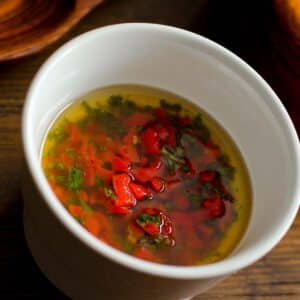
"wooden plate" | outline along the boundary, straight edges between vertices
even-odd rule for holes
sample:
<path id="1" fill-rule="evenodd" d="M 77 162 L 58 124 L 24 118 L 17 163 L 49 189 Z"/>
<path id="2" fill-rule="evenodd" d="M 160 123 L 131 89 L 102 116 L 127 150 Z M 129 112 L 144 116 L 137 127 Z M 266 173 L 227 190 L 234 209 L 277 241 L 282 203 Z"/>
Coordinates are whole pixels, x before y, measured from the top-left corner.
<path id="1" fill-rule="evenodd" d="M 93 9 L 104 0 L 0 0 L 0 62 L 8 61 L 35 53 L 41 50 L 57 40 L 68 31 Z"/>

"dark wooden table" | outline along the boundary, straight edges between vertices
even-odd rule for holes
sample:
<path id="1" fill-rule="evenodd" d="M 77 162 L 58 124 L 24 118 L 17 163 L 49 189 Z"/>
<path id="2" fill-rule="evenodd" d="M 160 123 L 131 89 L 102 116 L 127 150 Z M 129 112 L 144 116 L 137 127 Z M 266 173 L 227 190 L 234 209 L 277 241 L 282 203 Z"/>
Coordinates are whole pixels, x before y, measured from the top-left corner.
<path id="1" fill-rule="evenodd" d="M 38 55 L 12 63 L 0 66 L 0 280 L 0 299 L 68 299 L 47 281 L 34 262 L 26 246 L 23 233 L 22 220 L 22 199 L 20 190 L 22 165 L 23 159 L 20 136 L 20 124 L 23 102 L 29 83 L 39 67 L 56 48 L 69 39 L 88 30 L 109 24 L 124 22 L 152 22 L 173 25 L 201 33 L 226 46 L 241 56 L 262 74 L 277 92 L 291 114 L 298 130 L 300 125 L 299 119 L 300 87 L 299 73 L 295 72 L 281 59 L 274 42 L 277 29 L 268 1 L 210 1 L 209 5 L 203 0 L 112 0 L 97 9 L 84 20 L 70 33 L 57 44 Z M 196 299 L 223 300 L 239 299 L 244 300 L 293 300 L 300 299 L 300 217 L 299 214 L 290 231 L 277 247 L 265 257 L 252 266 L 227 279 L 216 288 Z"/>

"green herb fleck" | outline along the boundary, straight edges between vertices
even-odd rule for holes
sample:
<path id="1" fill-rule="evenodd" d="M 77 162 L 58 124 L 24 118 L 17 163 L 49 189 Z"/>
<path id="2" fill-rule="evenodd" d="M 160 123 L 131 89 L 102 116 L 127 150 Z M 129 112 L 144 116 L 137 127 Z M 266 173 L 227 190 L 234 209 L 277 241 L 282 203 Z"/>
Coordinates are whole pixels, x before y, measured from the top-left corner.
<path id="1" fill-rule="evenodd" d="M 143 226 L 148 223 L 154 224 L 156 225 L 160 225 L 161 221 L 160 216 L 159 214 L 154 215 L 146 214 L 148 213 L 143 213 L 138 216 L 136 220 L 139 225 Z"/>
<path id="2" fill-rule="evenodd" d="M 112 188 L 105 186 L 104 189 L 104 194 L 108 197 L 112 199 L 115 199 L 116 197 L 115 193 Z"/>
<path id="3" fill-rule="evenodd" d="M 179 168 L 185 172 L 189 172 L 190 170 L 190 166 L 187 164 L 183 165 Z"/>
<path id="4" fill-rule="evenodd" d="M 108 104 L 113 107 L 117 107 L 121 106 L 121 105 L 123 101 L 123 97 L 119 95 L 111 95 L 108 99 Z"/>
<path id="5" fill-rule="evenodd" d="M 192 128 L 196 131 L 197 135 L 204 141 L 207 141 L 209 139 L 210 135 L 209 129 L 206 126 L 203 122 L 201 115 L 197 115 L 193 120 L 192 124 Z"/>
<path id="6" fill-rule="evenodd" d="M 88 116 L 93 116 L 95 113 L 95 109 L 91 106 L 86 101 L 82 101 L 81 104 L 85 110 Z"/>
<path id="7" fill-rule="evenodd" d="M 101 109 L 97 109 L 95 112 L 95 116 L 96 120 L 100 123 L 101 127 L 102 127 L 107 130 L 109 135 L 116 136 L 123 136 L 126 132 L 126 130 L 119 119 L 118 119 L 111 113 Z"/>
<path id="8" fill-rule="evenodd" d="M 81 119 L 76 122 L 78 123 L 76 123 L 80 129 L 85 129 L 87 126 L 89 122 L 89 118 L 87 117 L 85 118 L 81 118 Z"/>
<path id="9" fill-rule="evenodd" d="M 153 249 L 158 249 L 166 245 L 167 245 L 167 241 L 165 237 L 163 235 L 159 234 L 154 236 L 150 236 L 146 234 L 139 239 L 138 244 L 143 246 L 147 246 Z"/>
<path id="10" fill-rule="evenodd" d="M 186 161 L 183 156 L 184 156 L 184 152 L 183 148 L 179 147 L 176 147 L 175 149 L 169 146 L 165 145 L 164 144 L 161 151 L 164 156 L 166 164 L 170 173 L 172 174 L 174 173 L 176 168 L 179 167 L 185 166 L 186 165 Z"/>
<path id="11" fill-rule="evenodd" d="M 81 199 L 79 201 L 81 206 L 84 211 L 88 213 L 92 213 L 93 211 L 92 207 L 84 201 Z"/>
<path id="12" fill-rule="evenodd" d="M 65 126 L 60 125 L 59 127 L 56 127 L 51 130 L 48 135 L 48 138 L 55 141 L 55 142 L 60 143 L 65 140 L 68 136 L 68 135 L 65 129 Z"/>
<path id="13" fill-rule="evenodd" d="M 68 182 L 69 189 L 73 190 L 77 190 L 80 189 L 81 186 L 83 181 L 83 176 L 82 172 L 79 168 L 75 167 L 72 167 L 71 172 L 70 170 Z"/>
<path id="14" fill-rule="evenodd" d="M 135 111 L 136 113 L 137 107 L 136 103 L 130 100 L 126 100 L 123 103 L 122 107 L 121 105 L 121 114 L 125 116 L 129 116 L 133 114 Z"/>
<path id="15" fill-rule="evenodd" d="M 230 181 L 234 179 L 235 170 L 234 167 L 233 167 L 229 165 L 222 165 L 218 170 L 218 171 L 221 175 L 224 178 Z"/>
<path id="16" fill-rule="evenodd" d="M 177 113 L 181 111 L 182 109 L 181 105 L 177 103 L 173 103 L 173 104 L 168 102 L 164 99 L 161 99 L 160 102 L 160 106 L 165 109 L 169 111 L 175 112 Z"/>

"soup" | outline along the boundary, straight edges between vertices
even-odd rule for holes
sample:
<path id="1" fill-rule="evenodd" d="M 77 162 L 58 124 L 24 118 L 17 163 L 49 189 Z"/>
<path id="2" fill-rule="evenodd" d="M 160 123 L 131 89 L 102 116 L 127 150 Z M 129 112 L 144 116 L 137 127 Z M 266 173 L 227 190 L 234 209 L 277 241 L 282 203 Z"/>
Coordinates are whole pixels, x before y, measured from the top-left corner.
<path id="1" fill-rule="evenodd" d="M 139 86 L 120 85 L 97 90 L 77 100 L 63 110 L 51 126 L 46 136 L 42 149 L 41 163 L 49 183 L 60 202 L 81 225 L 93 235 L 109 245 L 136 257 L 158 263 L 177 265 L 199 265 L 215 262 L 229 255 L 241 239 L 249 221 L 251 206 L 251 192 L 249 178 L 241 155 L 230 137 L 210 116 L 188 101 L 165 91 Z"/>

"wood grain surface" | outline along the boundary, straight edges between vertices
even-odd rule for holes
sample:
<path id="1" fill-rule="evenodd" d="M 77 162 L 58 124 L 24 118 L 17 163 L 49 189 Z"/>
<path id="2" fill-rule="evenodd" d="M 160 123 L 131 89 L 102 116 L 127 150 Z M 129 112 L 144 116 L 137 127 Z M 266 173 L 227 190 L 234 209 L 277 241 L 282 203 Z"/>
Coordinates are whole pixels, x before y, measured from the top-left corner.
<path id="1" fill-rule="evenodd" d="M 51 44 L 57 40 L 75 25 L 86 15 L 99 4 L 104 0 L 0 0 L 0 62 L 11 60 L 29 55 L 37 52 Z"/>
<path id="2" fill-rule="evenodd" d="M 281 51 L 273 44 L 278 42 L 276 34 L 278 26 L 269 1 L 227 1 L 209 0 L 209 6 L 205 0 L 112 0 L 95 10 L 57 44 L 37 55 L 14 63 L 0 65 L 0 280 L 0 299 L 68 299 L 50 284 L 38 269 L 27 248 L 24 238 L 22 224 L 22 199 L 20 189 L 23 157 L 20 136 L 20 124 L 22 107 L 29 83 L 40 66 L 51 53 L 62 43 L 79 34 L 91 29 L 109 24 L 124 22 L 153 22 L 173 25 L 201 33 L 226 46 L 241 56 L 264 76 L 277 92 L 292 116 L 299 132 L 300 126 L 300 86 L 299 73 L 293 71 L 281 56 Z M 217 287 L 195 299 L 200 300 L 300 300 L 300 214 L 298 216 L 289 232 L 276 248 L 255 264 L 227 279 Z M 266 217 L 270 217 L 266 210 Z"/>

